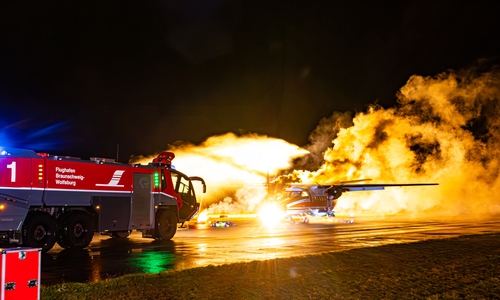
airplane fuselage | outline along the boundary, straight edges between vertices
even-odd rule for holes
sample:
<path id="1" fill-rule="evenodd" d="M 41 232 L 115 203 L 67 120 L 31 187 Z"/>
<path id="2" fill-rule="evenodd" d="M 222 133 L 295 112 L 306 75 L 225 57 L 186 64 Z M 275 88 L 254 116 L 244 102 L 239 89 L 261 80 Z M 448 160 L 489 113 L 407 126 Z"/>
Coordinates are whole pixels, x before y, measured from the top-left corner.
<path id="1" fill-rule="evenodd" d="M 290 187 L 286 188 L 284 193 L 278 203 L 288 214 L 294 214 L 325 215 L 328 211 L 326 190 L 330 187 L 326 186 L 301 184 L 295 184 Z M 332 212 L 336 204 L 338 199 L 333 199 L 330 209 Z"/>

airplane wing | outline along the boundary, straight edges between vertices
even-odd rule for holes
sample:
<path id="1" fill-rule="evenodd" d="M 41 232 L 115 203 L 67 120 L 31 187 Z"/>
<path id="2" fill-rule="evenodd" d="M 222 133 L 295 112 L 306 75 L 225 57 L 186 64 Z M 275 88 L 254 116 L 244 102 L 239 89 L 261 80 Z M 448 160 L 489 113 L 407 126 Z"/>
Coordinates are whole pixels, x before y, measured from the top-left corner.
<path id="1" fill-rule="evenodd" d="M 386 186 L 387 187 L 393 187 L 416 186 L 425 186 L 440 185 L 437 183 L 413 183 L 409 184 L 339 184 L 323 185 L 319 185 L 320 187 L 325 188 L 338 188 L 343 190 L 341 191 L 363 191 L 380 190 L 384 190 Z"/>
<path id="2" fill-rule="evenodd" d="M 286 207 L 285 211 L 289 214 L 310 214 L 316 209 L 315 216 L 319 213 L 325 213 L 330 216 L 334 216 L 333 211 L 337 201 L 345 192 L 356 191 L 366 191 L 383 190 L 388 187 L 430 186 L 437 185 L 439 183 L 403 183 L 381 184 L 374 184 L 352 183 L 366 180 L 358 180 L 343 183 L 341 182 L 330 184 L 293 184 L 287 189 L 288 195 L 279 202 L 279 205 Z"/>

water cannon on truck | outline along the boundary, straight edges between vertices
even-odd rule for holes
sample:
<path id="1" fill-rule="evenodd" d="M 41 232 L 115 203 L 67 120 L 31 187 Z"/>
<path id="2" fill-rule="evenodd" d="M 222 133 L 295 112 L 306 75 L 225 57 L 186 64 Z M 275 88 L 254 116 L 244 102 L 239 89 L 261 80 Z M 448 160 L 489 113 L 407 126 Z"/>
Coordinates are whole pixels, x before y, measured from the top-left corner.
<path id="1" fill-rule="evenodd" d="M 0 148 L 0 240 L 28 247 L 41 248 L 43 252 L 50 250 L 56 243 L 63 248 L 84 248 L 88 246 L 96 232 L 119 238 L 127 237 L 134 230 L 142 233 L 143 237 L 169 241 L 175 235 L 178 224 L 189 221 L 199 210 L 193 182 L 201 182 L 203 194 L 206 190 L 205 180 L 196 176 L 190 177 L 175 169 L 171 164 L 175 156 L 172 152 L 162 152 L 147 165 L 118 163 L 111 159 L 93 157 L 89 160 L 66 156 L 55 156 L 26 149 L 12 148 Z"/>

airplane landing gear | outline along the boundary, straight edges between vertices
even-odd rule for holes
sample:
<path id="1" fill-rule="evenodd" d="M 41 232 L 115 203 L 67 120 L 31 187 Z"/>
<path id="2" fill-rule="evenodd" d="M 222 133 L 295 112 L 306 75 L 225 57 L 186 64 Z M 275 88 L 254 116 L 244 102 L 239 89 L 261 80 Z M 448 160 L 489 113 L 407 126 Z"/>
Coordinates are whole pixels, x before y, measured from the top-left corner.
<path id="1" fill-rule="evenodd" d="M 309 224 L 310 221 L 307 214 L 301 213 L 302 214 L 291 215 L 286 217 L 286 220 L 294 224 Z"/>

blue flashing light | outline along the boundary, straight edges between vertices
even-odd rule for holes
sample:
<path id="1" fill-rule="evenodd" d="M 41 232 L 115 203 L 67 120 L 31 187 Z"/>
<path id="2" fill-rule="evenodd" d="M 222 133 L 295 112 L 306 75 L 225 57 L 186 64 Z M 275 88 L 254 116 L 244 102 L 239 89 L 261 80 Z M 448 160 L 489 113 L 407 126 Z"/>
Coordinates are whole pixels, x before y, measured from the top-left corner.
<path id="1" fill-rule="evenodd" d="M 39 124 L 32 124 L 26 120 L 25 120 L 11 124 L 6 124 L 0 123 L 0 144 L 6 147 L 10 147 L 26 149 L 34 149 L 46 151 L 55 149 L 60 147 L 64 142 L 61 133 L 67 132 L 67 126 L 68 122 L 62 121 L 44 126 L 40 126 Z"/>

